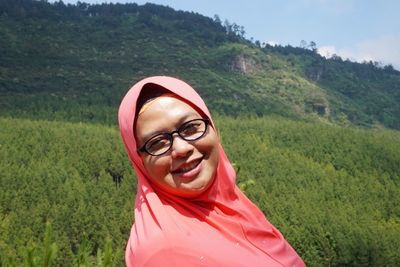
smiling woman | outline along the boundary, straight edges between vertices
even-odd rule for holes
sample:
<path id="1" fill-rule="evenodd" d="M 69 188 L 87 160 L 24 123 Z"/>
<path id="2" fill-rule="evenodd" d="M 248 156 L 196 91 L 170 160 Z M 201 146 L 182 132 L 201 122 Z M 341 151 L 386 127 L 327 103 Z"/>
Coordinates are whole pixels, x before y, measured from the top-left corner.
<path id="1" fill-rule="evenodd" d="M 200 96 L 186 83 L 175 78 L 158 76 L 145 79 L 139 82 L 132 87 L 122 101 L 119 112 L 119 123 L 122 137 L 138 177 L 138 188 L 135 205 L 135 220 L 126 249 L 126 266 L 132 266 L 278 266 L 304 266 L 303 261 L 278 231 L 268 222 L 263 214 L 235 185 L 236 175 L 220 144 L 210 113 Z"/>
<path id="2" fill-rule="evenodd" d="M 140 113 L 137 119 L 135 129 L 135 133 L 139 144 L 143 144 L 140 154 L 145 168 L 149 175 L 152 182 L 166 192 L 176 195 L 186 197 L 193 197 L 205 191 L 208 187 L 213 179 L 218 161 L 218 139 L 213 128 L 208 126 L 208 120 L 203 120 L 201 116 L 192 107 L 173 96 L 160 96 L 151 102 L 150 106 Z M 173 130 L 173 134 L 167 133 Z"/>

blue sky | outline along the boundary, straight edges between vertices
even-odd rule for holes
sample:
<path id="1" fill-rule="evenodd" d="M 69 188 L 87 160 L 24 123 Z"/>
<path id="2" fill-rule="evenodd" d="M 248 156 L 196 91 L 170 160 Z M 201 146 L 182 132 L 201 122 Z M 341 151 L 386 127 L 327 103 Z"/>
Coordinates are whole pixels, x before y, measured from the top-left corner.
<path id="1" fill-rule="evenodd" d="M 211 17 L 217 13 L 223 22 L 226 18 L 230 23 L 234 22 L 244 27 L 246 31 L 246 37 L 272 44 L 299 46 L 302 40 L 315 42 L 321 55 L 330 56 L 335 53 L 345 59 L 348 58 L 354 61 L 372 60 L 387 64 L 391 64 L 400 71 L 400 0 L 387 0 L 383 1 L 375 0 L 246 0 L 143 0 L 80 0 L 87 3 L 117 2 L 121 3 L 134 2 L 142 5 L 148 2 L 169 6 L 177 10 L 193 11 Z M 64 3 L 76 3 L 76 0 L 63 0 Z"/>

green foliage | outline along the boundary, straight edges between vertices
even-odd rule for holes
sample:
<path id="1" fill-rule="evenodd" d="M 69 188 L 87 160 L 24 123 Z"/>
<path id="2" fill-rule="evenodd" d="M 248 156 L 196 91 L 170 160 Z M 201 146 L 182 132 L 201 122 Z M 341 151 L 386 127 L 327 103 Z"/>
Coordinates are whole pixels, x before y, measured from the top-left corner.
<path id="1" fill-rule="evenodd" d="M 24 266 L 34 267 L 39 266 L 47 267 L 52 266 L 56 257 L 57 247 L 56 243 L 52 242 L 52 229 L 50 223 L 46 223 L 46 228 L 43 242 L 39 247 L 31 244 L 24 248 L 20 248 L 20 251 L 23 251 L 24 257 Z M 16 263 L 15 258 L 11 258 L 3 257 L 6 255 L 2 255 L 0 250 L 0 266 L 18 266 Z"/>
<path id="2" fill-rule="evenodd" d="M 113 256 L 120 264 L 123 260 L 123 250 L 133 217 L 132 207 L 135 189 L 133 170 L 124 150 L 118 133 L 115 129 L 97 125 L 53 123 L 41 121 L 16 120 L 1 118 L 0 123 L 1 127 L 0 134 L 0 184 L 2 191 L 0 198 L 0 254 L 6 258 L 14 258 L 19 265 L 26 255 L 31 264 L 53 261 L 56 265 L 71 266 L 75 256 L 77 265 L 95 261 L 96 252 L 100 249 L 108 253 L 109 248 L 104 249 L 104 242 L 112 235 Z M 52 240 L 57 240 L 57 253 L 54 261 L 54 249 L 48 236 L 42 246 L 40 241 L 44 231 L 46 221 L 51 221 L 53 230 Z M 18 251 L 28 244 L 27 253 Z M 103 262 L 110 262 L 110 256 L 104 258 Z M 39 253 L 41 247 L 46 248 L 44 253 Z M 44 256 L 38 258 L 37 253 Z"/>
<path id="3" fill-rule="evenodd" d="M 113 253 L 111 243 L 112 242 L 111 239 L 107 238 L 104 249 L 104 252 L 99 248 L 97 252 L 97 266 L 107 267 L 111 267 L 115 265 L 116 260 L 119 261 L 113 257 Z"/>
<path id="4" fill-rule="evenodd" d="M 399 132 L 379 130 L 366 130 L 354 128 L 343 128 L 328 124 L 296 122 L 277 118 L 237 118 L 221 117 L 217 119 L 224 147 L 230 159 L 240 171 L 238 177 L 238 184 L 245 189 L 246 194 L 262 209 L 272 223 L 279 229 L 305 260 L 308 266 L 396 266 L 400 259 L 396 252 L 400 238 L 400 210 L 397 204 L 400 200 L 400 138 Z M 255 186 L 249 186 L 249 182 L 254 180 Z"/>
<path id="5" fill-rule="evenodd" d="M 400 136 L 398 132 L 380 129 L 366 130 L 349 127 L 343 128 L 329 124 L 297 122 L 275 117 L 241 117 L 235 118 L 218 115 L 215 118 L 224 147 L 238 174 L 237 183 L 254 202 L 262 209 L 269 219 L 284 235 L 310 266 L 396 266 L 400 260 L 397 250 L 400 238 L 400 170 Z M 2 191 L 0 198 L 0 261 L 3 266 L 43 266 L 122 266 L 125 245 L 132 222 L 135 185 L 133 170 L 122 145 L 118 132 L 115 128 L 92 124 L 35 121 L 7 118 L 0 118 L 0 184 Z"/>
<path id="6" fill-rule="evenodd" d="M 366 62 L 362 64 L 352 62 L 348 60 L 344 61 L 339 56 L 335 55 L 328 60 L 311 51 L 292 47 L 273 49 L 267 47 L 264 51 L 268 52 L 283 53 L 290 64 L 303 76 L 312 81 L 327 94 L 331 116 L 333 118 L 340 121 L 343 114 L 348 118 L 350 122 L 365 126 L 370 127 L 377 123 L 385 125 L 387 127 L 399 129 L 400 106 L 398 104 L 400 100 L 400 90 L 398 78 L 400 73 L 389 66 L 382 67 L 378 62 Z"/>
<path id="7" fill-rule="evenodd" d="M 45 235 L 43 243 L 44 248 L 43 249 L 43 253 L 42 257 L 43 261 L 41 265 L 42 266 L 46 267 L 51 266 L 56 256 L 57 249 L 57 245 L 55 243 L 51 243 L 52 239 L 52 229 L 50 223 L 46 223 L 46 228 Z"/>
<path id="8" fill-rule="evenodd" d="M 66 5 L 61 2 L 51 4 L 44 1 L 20 0 L 2 0 L 0 6 L 0 115 L 24 118 L 95 122 L 116 125 L 116 108 L 128 87 L 141 78 L 152 75 L 169 75 L 182 78 L 197 88 L 212 110 L 224 114 L 236 116 L 244 114 L 262 116 L 269 114 L 277 114 L 290 118 L 320 120 L 342 123 L 343 113 L 350 123 L 371 127 L 387 127 L 400 129 L 400 73 L 392 68 L 370 63 L 360 64 L 342 60 L 336 56 L 329 60 L 317 55 L 313 42 L 305 48 L 261 46 L 244 39 L 244 29 L 236 24 L 188 12 L 176 11 L 171 8 L 152 4 L 140 6 L 136 4 L 111 4 L 91 5 L 81 2 L 76 5 Z"/>
<path id="9" fill-rule="evenodd" d="M 79 267 L 84 266 L 90 266 L 92 249 L 93 249 L 91 244 L 86 238 L 84 239 L 83 239 L 79 245 L 77 254 L 73 261 L 73 266 Z"/>

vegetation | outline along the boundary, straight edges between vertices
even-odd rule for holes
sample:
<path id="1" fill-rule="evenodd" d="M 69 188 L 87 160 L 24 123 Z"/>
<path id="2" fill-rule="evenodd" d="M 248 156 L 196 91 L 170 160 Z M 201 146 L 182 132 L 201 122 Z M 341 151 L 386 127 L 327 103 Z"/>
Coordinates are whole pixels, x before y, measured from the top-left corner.
<path id="1" fill-rule="evenodd" d="M 135 182 L 132 169 L 116 130 L 98 125 L 72 124 L 10 119 L 1 119 L 0 179 L 2 191 L 0 199 L 0 220 L 1 226 L 0 249 L 2 257 L 20 259 L 25 253 L 23 248 L 39 247 L 43 238 L 46 222 L 50 222 L 53 229 L 53 238 L 57 245 L 56 265 L 71 266 L 74 256 L 95 255 L 99 249 L 104 250 L 107 238 L 111 239 L 114 252 L 113 257 L 121 261 L 123 257 L 123 249 L 133 218 L 133 203 L 135 188 Z"/>
<path id="2" fill-rule="evenodd" d="M 136 178 L 119 136 L 116 126 L 117 109 L 122 96 L 133 82 L 148 75 L 171 75 L 182 78 L 197 88 L 213 112 L 225 150 L 238 172 L 237 183 L 280 230 L 309 266 L 397 266 L 400 261 L 397 251 L 400 245 L 400 133 L 386 128 L 400 129 L 400 73 L 389 66 L 382 67 L 373 62 L 362 64 L 345 61 L 336 56 L 328 60 L 315 53 L 315 42 L 301 48 L 263 45 L 243 39 L 244 28 L 221 20 L 157 5 L 115 4 L 89 5 L 81 2 L 76 5 L 27 0 L 2 0 L 0 4 L 0 188 L 0 266 L 121 266 L 126 242 L 133 219 L 133 207 Z M 369 128 L 355 128 L 354 124 Z"/>
<path id="3" fill-rule="evenodd" d="M 400 200 L 400 133 L 386 130 L 365 130 L 312 123 L 297 122 L 277 117 L 266 117 L 262 118 L 215 116 L 225 150 L 238 170 L 238 182 L 248 195 L 265 213 L 271 222 L 277 226 L 310 266 L 395 266 L 400 260 L 397 250 L 400 238 L 400 210 L 398 204 Z M 2 193 L 0 197 L 0 255 L 4 265 L 13 260 L 17 267 L 28 257 L 38 262 L 43 261 L 43 249 L 50 246 L 43 242 L 46 222 L 50 222 L 53 228 L 52 242 L 57 246 L 53 261 L 55 265 L 76 266 L 78 261 L 85 266 L 102 266 L 96 264 L 109 239 L 113 265 L 122 265 L 124 249 L 132 221 L 135 186 L 135 176 L 119 136 L 118 130 L 113 127 L 78 123 L 66 123 L 6 118 L 2 118 L 0 134 L 0 164 Z"/>
<path id="4" fill-rule="evenodd" d="M 396 266 L 400 260 L 397 251 L 400 234 L 400 210 L 397 204 L 400 199 L 400 154 L 400 133 L 381 130 L 370 130 L 350 129 L 320 124 L 296 122 L 275 118 L 253 118 L 235 119 L 222 117 L 220 121 L 221 133 L 225 149 L 238 170 L 238 185 L 247 184 L 245 192 L 264 212 L 273 224 L 277 226 L 305 260 L 308 266 Z"/>
<path id="5" fill-rule="evenodd" d="M 182 78 L 196 87 L 213 110 L 229 115 L 252 114 L 258 115 L 277 114 L 290 118 L 348 123 L 370 127 L 385 127 L 400 129 L 400 73 L 389 66 L 382 67 L 372 62 L 361 64 L 344 61 L 338 55 L 328 60 L 316 54 L 316 44 L 312 42 L 303 48 L 262 45 L 257 41 L 253 43 L 243 38 L 244 29 L 234 23 L 224 22 L 217 16 L 213 19 L 195 13 L 176 11 L 171 8 L 152 4 L 140 6 L 136 4 L 111 4 L 91 5 L 81 2 L 76 5 L 66 5 L 61 2 L 50 4 L 44 1 L 22 0 L 2 0 L 0 4 L 0 113 L 11 117 L 94 122 L 116 125 L 116 109 L 124 92 L 136 81 L 148 75 L 170 75 Z"/>

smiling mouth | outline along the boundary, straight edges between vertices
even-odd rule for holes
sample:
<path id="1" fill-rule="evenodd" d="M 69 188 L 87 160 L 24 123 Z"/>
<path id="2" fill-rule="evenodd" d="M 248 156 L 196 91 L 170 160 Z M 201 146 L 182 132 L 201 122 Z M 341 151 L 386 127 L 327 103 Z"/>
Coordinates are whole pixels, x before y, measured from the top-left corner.
<path id="1" fill-rule="evenodd" d="M 190 172 L 188 171 L 190 171 L 194 169 L 200 164 L 203 159 L 204 158 L 199 158 L 201 159 L 195 160 L 187 164 L 185 164 L 177 169 L 173 171 L 171 172 L 175 174 Z"/>

